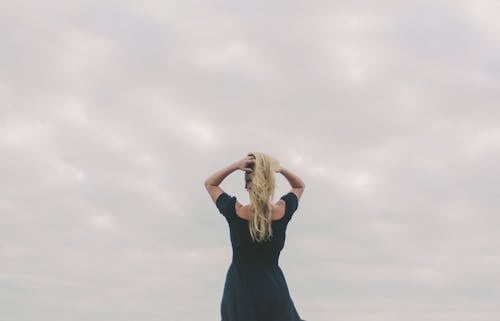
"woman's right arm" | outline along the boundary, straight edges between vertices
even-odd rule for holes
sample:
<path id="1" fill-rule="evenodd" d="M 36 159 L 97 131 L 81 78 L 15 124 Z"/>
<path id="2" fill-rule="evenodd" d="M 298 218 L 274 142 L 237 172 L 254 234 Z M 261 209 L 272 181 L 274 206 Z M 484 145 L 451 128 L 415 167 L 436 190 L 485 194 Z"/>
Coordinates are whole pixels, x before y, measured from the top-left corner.
<path id="1" fill-rule="evenodd" d="M 246 172 L 250 172 L 253 170 L 247 166 L 251 163 L 255 162 L 253 158 L 249 156 L 247 156 L 240 160 L 229 165 L 224 168 L 217 171 L 211 175 L 206 179 L 204 184 L 213 201 L 216 202 L 217 198 L 224 192 L 219 186 L 224 179 L 230 174 L 235 171 L 239 169 Z"/>
<path id="2" fill-rule="evenodd" d="M 296 175 L 289 170 L 283 167 L 280 167 L 278 171 L 280 173 L 287 179 L 291 186 L 292 187 L 291 192 L 295 193 L 299 200 L 305 188 L 305 185 L 301 178 Z"/>

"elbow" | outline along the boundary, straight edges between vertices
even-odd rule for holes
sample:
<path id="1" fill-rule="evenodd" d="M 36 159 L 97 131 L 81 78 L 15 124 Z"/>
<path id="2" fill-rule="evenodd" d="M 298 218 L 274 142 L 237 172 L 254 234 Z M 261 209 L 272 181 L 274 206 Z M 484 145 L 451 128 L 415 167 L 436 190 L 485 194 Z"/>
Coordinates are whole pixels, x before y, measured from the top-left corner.
<path id="1" fill-rule="evenodd" d="M 306 183 L 302 182 L 295 188 L 304 189 L 305 189 L 305 184 Z"/>
<path id="2" fill-rule="evenodd" d="M 305 188 L 305 184 L 302 183 L 302 184 L 294 186 L 292 184 L 292 188 L 297 189 L 304 190 Z"/>
<path id="3" fill-rule="evenodd" d="M 211 180 L 207 179 L 204 181 L 204 185 L 206 189 L 207 187 L 207 189 L 211 186 L 215 186 L 209 181 Z"/>

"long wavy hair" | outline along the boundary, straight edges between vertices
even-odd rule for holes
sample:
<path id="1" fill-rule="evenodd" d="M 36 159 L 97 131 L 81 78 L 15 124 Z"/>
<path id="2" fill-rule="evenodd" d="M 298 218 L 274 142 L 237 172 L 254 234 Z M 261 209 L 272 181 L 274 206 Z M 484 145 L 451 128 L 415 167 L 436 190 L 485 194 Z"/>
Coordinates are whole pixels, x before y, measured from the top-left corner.
<path id="1" fill-rule="evenodd" d="M 275 188 L 275 172 L 279 165 L 278 161 L 266 154 L 258 152 L 250 152 L 248 156 L 254 156 L 255 160 L 253 164 L 253 171 L 246 174 L 246 180 L 250 196 L 250 215 L 249 226 L 250 234 L 254 242 L 260 242 L 270 240 L 273 234 L 272 227 L 272 200 L 274 196 Z"/>

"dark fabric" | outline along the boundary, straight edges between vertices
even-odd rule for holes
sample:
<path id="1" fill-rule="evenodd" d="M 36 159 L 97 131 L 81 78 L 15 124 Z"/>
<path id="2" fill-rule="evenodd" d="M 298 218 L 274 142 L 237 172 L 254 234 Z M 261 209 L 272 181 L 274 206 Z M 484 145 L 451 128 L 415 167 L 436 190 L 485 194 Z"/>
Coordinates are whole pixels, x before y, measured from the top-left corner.
<path id="1" fill-rule="evenodd" d="M 273 236 L 268 242 L 254 243 L 251 238 L 248 226 L 248 221 L 237 216 L 235 208 L 236 197 L 223 193 L 216 200 L 217 207 L 228 223 L 232 248 L 232 261 L 227 272 L 221 303 L 221 321 L 304 321 L 299 316 L 289 292 L 285 277 L 278 263 L 280 253 L 284 246 L 287 226 L 298 206 L 298 200 L 296 195 L 291 192 L 281 197 L 286 203 L 285 215 L 280 219 L 272 222 Z"/>

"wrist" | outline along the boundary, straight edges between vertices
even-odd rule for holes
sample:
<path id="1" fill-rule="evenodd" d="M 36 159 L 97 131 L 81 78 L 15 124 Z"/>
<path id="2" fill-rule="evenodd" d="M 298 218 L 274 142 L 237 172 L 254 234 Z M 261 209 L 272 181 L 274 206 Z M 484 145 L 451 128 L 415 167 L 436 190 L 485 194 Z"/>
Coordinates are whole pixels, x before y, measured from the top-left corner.
<path id="1" fill-rule="evenodd" d="M 232 171 L 230 172 L 233 172 L 239 169 L 240 169 L 239 162 L 237 161 L 233 163 L 229 165 L 228 164 L 228 169 Z"/>

